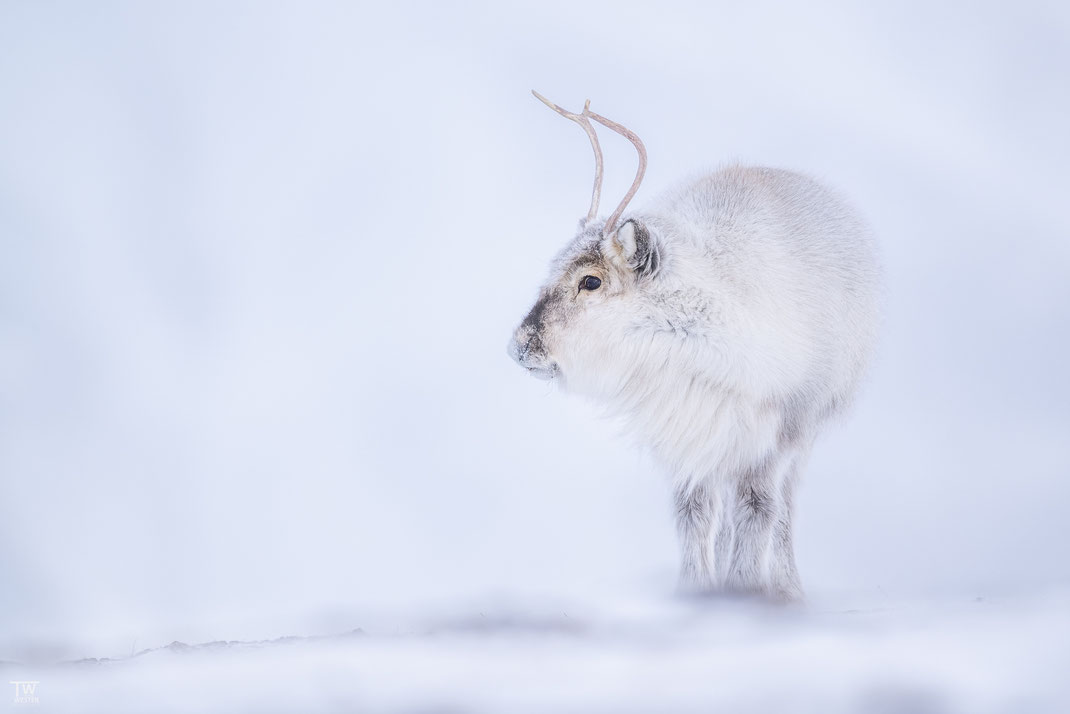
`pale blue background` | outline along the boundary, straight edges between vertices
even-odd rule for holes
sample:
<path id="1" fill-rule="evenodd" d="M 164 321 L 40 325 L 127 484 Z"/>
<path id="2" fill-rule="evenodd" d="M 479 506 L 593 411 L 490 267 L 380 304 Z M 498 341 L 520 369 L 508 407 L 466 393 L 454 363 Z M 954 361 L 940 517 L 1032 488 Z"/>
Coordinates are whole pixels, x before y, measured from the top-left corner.
<path id="1" fill-rule="evenodd" d="M 68 4 L 6 1 L 0 9 L 0 659 L 43 648 L 63 656 L 108 655 L 166 642 L 339 630 L 371 611 L 424 608 L 494 596 L 672 592 L 676 556 L 668 499 L 660 477 L 591 407 L 530 379 L 504 355 L 507 338 L 588 202 L 591 162 L 585 136 L 530 97 L 533 87 L 567 107 L 591 106 L 639 132 L 652 157 L 636 206 L 683 178 L 733 160 L 806 170 L 846 192 L 870 221 L 883 245 L 888 279 L 887 322 L 880 359 L 853 416 L 820 442 L 801 493 L 798 545 L 803 578 L 811 594 L 858 592 L 868 597 L 1039 591 L 1069 583 L 1070 361 L 1070 14 L 1065 3 L 908 3 L 783 6 L 760 3 L 447 5 L 280 3 Z M 635 158 L 626 143 L 607 137 L 607 207 L 630 182 Z"/>

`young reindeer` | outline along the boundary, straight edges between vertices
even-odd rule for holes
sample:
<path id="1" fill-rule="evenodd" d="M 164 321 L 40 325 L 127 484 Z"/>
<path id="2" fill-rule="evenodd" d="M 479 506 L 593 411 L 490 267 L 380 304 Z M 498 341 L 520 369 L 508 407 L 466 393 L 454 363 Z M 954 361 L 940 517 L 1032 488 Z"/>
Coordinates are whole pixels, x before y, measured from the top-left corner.
<path id="1" fill-rule="evenodd" d="M 509 354 L 535 377 L 557 380 L 566 390 L 590 396 L 617 415 L 671 477 L 682 557 L 681 584 L 687 591 L 753 593 L 784 601 L 802 596 L 792 542 L 793 492 L 813 443 L 824 423 L 847 407 L 866 367 L 876 335 L 879 270 L 874 245 L 863 223 L 836 195 L 806 176 L 778 169 L 734 167 L 719 170 L 662 197 L 645 211 L 623 214 L 642 181 L 646 166 L 645 146 L 632 131 L 588 109 L 573 114 L 533 92 L 545 105 L 584 128 L 595 152 L 595 178 L 591 207 L 574 240 L 553 260 L 550 277 L 511 341 Z M 607 220 L 597 220 L 603 172 L 602 154 L 592 120 L 628 138 L 640 154 L 633 186 Z"/>

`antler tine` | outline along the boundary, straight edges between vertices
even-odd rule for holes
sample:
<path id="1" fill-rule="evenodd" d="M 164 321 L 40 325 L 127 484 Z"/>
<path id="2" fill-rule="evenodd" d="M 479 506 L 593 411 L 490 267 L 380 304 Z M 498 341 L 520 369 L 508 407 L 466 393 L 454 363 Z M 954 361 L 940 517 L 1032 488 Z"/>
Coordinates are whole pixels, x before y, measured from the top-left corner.
<path id="1" fill-rule="evenodd" d="M 594 116 L 589 111 L 590 100 L 586 100 L 583 112 L 579 114 L 570 112 L 551 102 L 536 91 L 532 90 L 534 96 L 557 113 L 579 124 L 589 137 L 595 157 L 595 174 L 591 205 L 586 220 L 591 221 L 597 216 L 603 179 L 603 156 L 594 127 L 590 123 L 588 116 Z"/>
<path id="2" fill-rule="evenodd" d="M 585 108 L 585 115 L 627 138 L 634 146 L 638 153 L 639 162 L 635 178 L 631 187 L 615 211 L 606 222 L 603 231 L 603 235 L 610 235 L 617 221 L 638 190 L 645 173 L 647 162 L 647 155 L 644 144 L 634 132 L 619 124 Z"/>

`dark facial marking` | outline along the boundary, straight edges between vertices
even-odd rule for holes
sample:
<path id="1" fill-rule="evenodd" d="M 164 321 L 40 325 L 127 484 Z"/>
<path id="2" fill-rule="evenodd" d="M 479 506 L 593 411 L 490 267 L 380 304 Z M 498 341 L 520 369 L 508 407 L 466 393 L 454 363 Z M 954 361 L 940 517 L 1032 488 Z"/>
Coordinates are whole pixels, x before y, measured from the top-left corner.
<path id="1" fill-rule="evenodd" d="M 533 306 L 523 321 L 522 326 L 528 328 L 537 334 L 541 332 L 544 326 L 546 313 L 552 300 L 551 296 L 547 294 L 542 294 Z"/>

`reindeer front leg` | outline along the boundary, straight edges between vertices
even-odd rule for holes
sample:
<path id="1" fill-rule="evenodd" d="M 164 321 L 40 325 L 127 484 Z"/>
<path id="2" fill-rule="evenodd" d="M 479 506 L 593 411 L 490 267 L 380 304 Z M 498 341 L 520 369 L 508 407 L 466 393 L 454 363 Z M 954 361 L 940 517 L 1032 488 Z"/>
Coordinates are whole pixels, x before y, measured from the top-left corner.
<path id="1" fill-rule="evenodd" d="M 708 592 L 714 588 L 714 578 L 712 554 L 712 536 L 718 521 L 719 502 L 713 490 L 703 485 L 691 489 L 683 488 L 677 490 L 674 501 L 677 531 L 681 549 L 680 589 L 685 592 L 698 593 Z"/>

